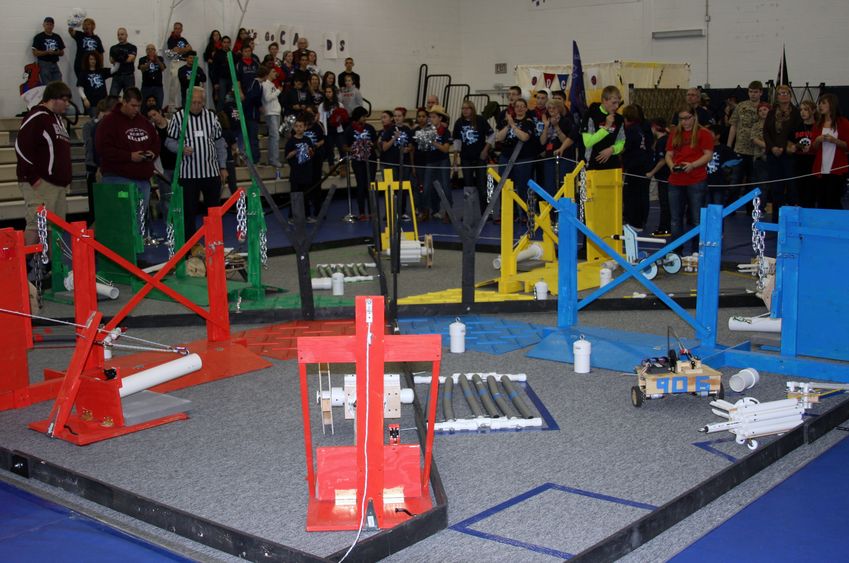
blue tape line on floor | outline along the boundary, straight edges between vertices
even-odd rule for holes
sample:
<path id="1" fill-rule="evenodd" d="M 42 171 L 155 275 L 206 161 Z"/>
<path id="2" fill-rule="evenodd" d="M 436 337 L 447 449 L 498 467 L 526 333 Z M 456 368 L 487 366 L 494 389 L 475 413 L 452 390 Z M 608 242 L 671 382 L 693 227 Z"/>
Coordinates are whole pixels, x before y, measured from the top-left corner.
<path id="1" fill-rule="evenodd" d="M 691 444 L 705 451 L 723 458 L 733 463 L 737 462 L 738 458 L 712 447 L 713 444 L 725 443 L 730 442 L 734 442 L 735 438 L 722 438 L 708 441 L 696 442 Z"/>
<path id="2" fill-rule="evenodd" d="M 656 510 L 656 506 L 649 504 L 599 493 L 551 483 L 545 483 L 526 492 L 515 496 L 458 523 L 453 525 L 450 529 L 473 536 L 529 550 L 535 552 L 565 559 L 572 558 L 573 554 L 544 546 L 529 543 L 499 535 L 472 529 L 472 526 L 502 511 L 517 505 L 547 491 L 552 490 L 578 495 L 649 511 Z"/>

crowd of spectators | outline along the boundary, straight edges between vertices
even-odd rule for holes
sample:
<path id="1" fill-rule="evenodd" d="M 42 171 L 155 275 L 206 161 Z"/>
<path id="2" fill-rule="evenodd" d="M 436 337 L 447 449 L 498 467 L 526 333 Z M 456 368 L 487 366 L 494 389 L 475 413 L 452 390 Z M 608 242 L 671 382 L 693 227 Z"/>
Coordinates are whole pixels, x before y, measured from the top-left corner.
<path id="1" fill-rule="evenodd" d="M 787 85 L 776 88 L 774 103 L 764 102 L 761 82 L 749 83 L 747 100 L 730 99 L 721 113 L 712 115 L 705 95 L 696 88 L 687 89 L 685 102 L 673 115 L 647 118 L 638 104 L 623 105 L 620 90 L 609 85 L 582 116 L 570 111 L 563 91 L 536 90 L 526 100 L 520 87 L 510 87 L 508 104 L 491 119 L 485 119 L 472 101 L 464 100 L 460 115 L 450 116 L 434 94 L 414 114 L 402 106 L 383 113 L 378 130 L 369 123 L 353 59 L 346 58 L 343 72 L 322 71 L 306 37 L 299 37 L 296 49 L 281 52 L 278 43 L 268 45 L 266 53 L 257 53 L 255 39 L 243 28 L 234 39 L 213 29 L 200 55 L 183 35 L 182 23 L 174 23 L 163 53 L 150 43 L 140 59 L 124 28 L 116 29 L 117 42 L 109 48 L 109 67 L 103 64 L 105 49 L 90 17 L 68 30 L 75 46 L 74 71 L 82 103 L 93 119 L 86 130 L 88 178 L 93 183 L 97 168 L 105 177 L 136 181 L 147 199 L 150 178 L 158 175 L 164 195 L 174 169 L 173 154 L 181 120 L 203 118 L 193 137 L 186 137 L 187 157 L 203 144 L 203 171 L 184 167 L 180 177 L 194 179 L 200 173 L 206 181 L 187 191 L 187 232 L 192 232 L 198 197 L 215 198 L 211 182 L 224 179 L 234 189 L 234 167 L 245 154 L 280 171 L 285 159 L 292 191 L 306 191 L 308 221 L 314 221 L 319 208 L 317 185 L 327 162 L 332 168 L 338 156 L 350 155 L 359 219 L 366 220 L 373 212 L 365 195 L 380 166 L 393 169 L 397 178 L 413 182 L 419 221 L 448 219 L 435 186 L 439 181 L 450 205 L 453 185 L 476 186 L 481 212 L 487 203 L 485 166 L 496 164 L 513 179 L 518 195 L 527 198 L 527 181 L 532 178 L 553 193 L 578 161 L 584 160 L 589 170 L 622 168 L 626 176 L 623 191 L 623 221 L 657 236 L 680 235 L 686 222 L 698 224 L 699 209 L 709 202 L 728 203 L 738 195 L 741 185 L 762 183 L 775 221 L 781 205 L 839 208 L 846 184 L 849 121 L 840 116 L 836 97 L 825 93 L 816 104 L 806 101 L 795 108 Z M 57 59 L 65 55 L 65 45 L 48 16 L 31 46 L 46 79 L 61 80 Z M 126 131 L 136 119 L 145 119 L 146 147 L 126 146 L 113 126 L 119 122 Z M 655 181 L 661 210 L 659 224 L 648 227 L 650 184 Z M 259 140 L 263 121 L 269 143 L 263 152 Z M 135 87 L 136 68 L 141 72 L 141 91 Z M 103 123 L 111 117 L 108 142 Z M 190 100 L 188 118 L 180 109 Z M 338 166 L 336 172 L 343 176 L 348 166 Z M 402 217 L 409 220 L 404 200 Z"/>

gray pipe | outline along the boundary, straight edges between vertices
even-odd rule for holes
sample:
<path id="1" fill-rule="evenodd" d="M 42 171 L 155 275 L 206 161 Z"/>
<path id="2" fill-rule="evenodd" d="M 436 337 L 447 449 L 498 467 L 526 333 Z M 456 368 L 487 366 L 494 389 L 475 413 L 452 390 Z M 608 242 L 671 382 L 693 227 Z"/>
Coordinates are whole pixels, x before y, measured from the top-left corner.
<path id="1" fill-rule="evenodd" d="M 462 374 L 460 374 L 459 379 L 460 386 L 474 417 L 482 417 L 483 415 L 482 409 L 480 404 L 466 377 Z"/>
<path id="2" fill-rule="evenodd" d="M 473 374 L 472 380 L 483 405 L 488 414 L 492 418 L 500 418 L 501 414 L 500 413 L 482 380 L 479 374 Z M 461 377 L 465 377 L 463 374 Z"/>
<path id="3" fill-rule="evenodd" d="M 504 386 L 508 396 L 511 400 L 523 418 L 528 419 L 534 418 L 534 415 L 517 388 L 509 378 L 510 377 L 502 377 L 501 381 Z"/>
<path id="4" fill-rule="evenodd" d="M 446 377 L 443 389 L 442 403 L 444 419 L 447 421 L 455 420 L 455 415 L 453 405 L 453 391 L 454 383 L 452 377 Z"/>
<path id="5" fill-rule="evenodd" d="M 367 272 L 365 267 L 363 263 L 359 263 L 355 265 L 356 274 L 360 276 L 366 276 Z"/>
<path id="6" fill-rule="evenodd" d="M 507 418 L 519 418 L 519 414 L 501 391 L 501 389 L 496 378 L 492 376 L 488 376 L 486 380 L 490 393 L 499 408 Z"/>

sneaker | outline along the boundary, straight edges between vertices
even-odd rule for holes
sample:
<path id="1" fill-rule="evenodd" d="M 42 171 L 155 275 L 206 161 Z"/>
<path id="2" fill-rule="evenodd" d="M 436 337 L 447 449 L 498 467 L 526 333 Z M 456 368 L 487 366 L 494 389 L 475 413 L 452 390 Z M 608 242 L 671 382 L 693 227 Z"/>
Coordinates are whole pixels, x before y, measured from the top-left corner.
<path id="1" fill-rule="evenodd" d="M 309 223 L 313 224 L 317 222 L 317 218 L 313 216 L 309 216 L 306 220 L 307 223 Z"/>
<path id="2" fill-rule="evenodd" d="M 358 217 L 358 221 L 363 222 L 368 221 L 368 216 L 364 214 L 360 214 Z"/>
<path id="3" fill-rule="evenodd" d="M 436 220 L 440 220 L 443 219 L 444 215 L 443 212 L 440 211 L 432 214 L 432 218 Z"/>
<path id="4" fill-rule="evenodd" d="M 411 216 L 405 213 L 401 216 L 401 220 L 405 222 L 410 222 L 411 220 Z"/>
<path id="5" fill-rule="evenodd" d="M 651 233 L 653 237 L 667 237 L 671 236 L 671 234 L 669 230 L 662 229 L 658 229 Z"/>

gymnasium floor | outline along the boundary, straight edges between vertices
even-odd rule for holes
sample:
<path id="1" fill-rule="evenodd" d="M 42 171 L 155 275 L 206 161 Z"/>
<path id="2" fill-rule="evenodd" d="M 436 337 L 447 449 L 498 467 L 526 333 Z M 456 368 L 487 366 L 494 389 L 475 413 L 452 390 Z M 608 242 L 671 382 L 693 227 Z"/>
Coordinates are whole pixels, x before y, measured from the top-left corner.
<path id="1" fill-rule="evenodd" d="M 525 393 L 544 422 L 540 430 L 441 434 L 436 438 L 435 459 L 447 493 L 449 528 L 390 557 L 389 561 L 550 561 L 573 556 L 752 454 L 722 433 L 705 436 L 697 428 L 716 420 L 702 398 L 675 397 L 632 408 L 628 393 L 634 376 L 600 368 L 582 376 L 572 373 L 571 366 L 527 357 L 528 345 L 556 323 L 554 312 L 480 315 L 468 323 L 489 334 L 497 328 L 512 335 L 494 347 L 485 335 L 463 355 L 444 353 L 442 373 L 481 371 L 529 374 Z M 178 508 L 273 541 L 325 557 L 348 548 L 354 533 L 304 533 L 304 449 L 294 361 L 272 360 L 272 368 L 172 393 L 192 401 L 191 419 L 81 448 L 26 430 L 26 423 L 46 416 L 50 403 L 0 413 L 0 448 L 23 451 Z M 804 544 L 811 559 L 828 558 L 830 545 L 843 546 L 828 531 L 831 522 L 846 522 L 847 503 L 834 500 L 847 492 L 836 470 L 847 457 L 845 432 L 836 429 L 811 444 L 803 445 L 624 559 L 636 561 L 699 557 L 697 540 L 715 528 L 722 541 L 706 535 L 707 546 L 723 543 L 721 561 L 755 547 L 765 560 L 789 560 L 792 552 L 735 532 L 741 527 L 792 539 L 822 537 L 822 541 Z M 235 558 L 108 510 L 57 489 L 2 472 L 0 478 L 70 506 L 142 538 L 142 543 L 98 526 L 85 526 L 78 541 L 52 531 L 44 522 L 82 519 L 35 501 L 45 511 L 25 530 L 2 524 L 0 543 L 15 551 L 17 560 L 38 560 L 45 541 L 54 550 L 61 544 L 64 560 L 78 560 L 93 532 L 116 538 L 126 546 L 113 548 L 125 559 L 134 560 L 131 550 L 144 549 L 141 560 L 231 560 Z M 665 310 L 582 312 L 582 324 L 664 335 L 669 325 L 688 337 L 684 323 Z M 459 251 L 438 249 L 433 270 L 411 267 L 403 272 L 399 286 L 403 296 L 459 285 Z M 740 213 L 727 221 L 723 260 L 748 262 L 751 221 Z M 175 326 L 137 329 L 134 334 L 158 342 L 185 342 L 205 336 L 201 326 Z M 348 205 L 338 201 L 322 235 L 328 241 L 369 236 L 368 226 L 339 222 Z M 63 366 L 70 352 L 59 345 L 30 352 L 32 379 L 46 367 Z M 312 264 L 369 260 L 363 245 L 311 252 Z M 270 282 L 293 292 L 293 255 L 273 255 L 267 275 Z M 5 490 L 7 502 L 0 503 L 0 518 L 17 521 L 33 500 L 16 490 Z M 785 378 L 766 373 L 752 394 L 763 401 L 781 398 Z M 657 279 L 665 291 L 687 294 L 695 287 L 695 276 L 661 276 Z M 742 339 L 723 327 L 729 314 L 761 314 L 763 307 L 719 311 L 719 342 L 732 344 Z M 721 523 L 765 493 L 761 501 L 775 503 L 741 523 Z M 721 288 L 737 294 L 753 287 L 752 278 L 723 271 Z M 797 506 L 798 519 L 782 534 L 774 515 L 783 501 Z M 150 302 L 138 316 L 179 312 L 166 302 Z M 346 287 L 347 296 L 377 294 L 376 281 Z M 337 434 L 323 444 L 352 443 L 352 428 L 340 422 Z M 478 278 L 491 277 L 491 254 L 480 252 L 477 261 Z M 72 308 L 50 302 L 45 315 L 68 317 Z M 817 415 L 843 402 L 843 396 L 830 398 L 811 413 Z M 623 285 L 619 296 L 626 297 L 641 286 Z M 814 483 L 773 488 L 806 477 Z M 413 425 L 409 413 L 404 413 L 401 428 Z M 101 310 L 113 312 L 119 303 L 105 303 Z M 64 333 L 55 328 L 50 335 L 59 343 Z M 311 414 L 314 431 L 320 426 L 315 409 Z M 284 239 L 271 235 L 272 247 L 282 245 Z M 443 226 L 430 223 L 427 228 L 446 233 Z M 171 554 L 143 542 L 166 545 Z M 830 493 L 812 495 L 811 487 Z M 233 332 L 255 327 L 241 324 Z M 84 560 L 99 560 L 92 551 Z M 735 370 L 722 370 L 725 379 Z"/>

